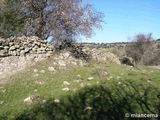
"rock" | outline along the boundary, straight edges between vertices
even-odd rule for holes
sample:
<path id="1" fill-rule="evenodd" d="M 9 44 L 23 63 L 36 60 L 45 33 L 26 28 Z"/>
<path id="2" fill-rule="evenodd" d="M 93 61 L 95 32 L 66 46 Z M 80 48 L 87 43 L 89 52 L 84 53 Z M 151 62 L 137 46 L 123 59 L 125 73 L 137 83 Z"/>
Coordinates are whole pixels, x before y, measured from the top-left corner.
<path id="1" fill-rule="evenodd" d="M 52 72 L 55 71 L 56 71 L 54 67 L 50 66 L 49 68 L 48 66 L 48 70 Z"/>
<path id="2" fill-rule="evenodd" d="M 67 87 L 62 89 L 64 91 L 69 91 L 69 88 Z"/>
<path id="3" fill-rule="evenodd" d="M 38 69 L 34 69 L 34 72 L 38 72 Z"/>
<path id="4" fill-rule="evenodd" d="M 25 97 L 24 102 L 25 102 L 29 104 L 31 104 L 33 102 L 31 97 L 30 96 L 26 98 Z"/>
<path id="5" fill-rule="evenodd" d="M 65 61 L 61 60 L 59 60 L 58 63 L 60 66 L 65 67 L 66 65 Z"/>
<path id="6" fill-rule="evenodd" d="M 83 80 L 79 79 L 81 80 L 78 79 L 76 80 L 74 80 L 74 82 L 78 82 L 77 83 Z"/>
<path id="7" fill-rule="evenodd" d="M 102 75 L 104 76 L 108 75 L 108 72 L 104 71 L 102 71 Z"/>
<path id="8" fill-rule="evenodd" d="M 77 63 L 75 62 L 71 62 L 72 65 L 77 65 Z"/>
<path id="9" fill-rule="evenodd" d="M 88 79 L 89 81 L 94 79 L 94 77 L 89 77 Z"/>
<path id="10" fill-rule="evenodd" d="M 9 46 L 4 46 L 4 49 L 8 50 L 9 48 Z"/>
<path id="11" fill-rule="evenodd" d="M 152 82 L 149 80 L 147 80 L 147 82 Z"/>
<path id="12" fill-rule="evenodd" d="M 41 51 L 45 51 L 47 49 L 45 47 L 41 47 L 40 49 Z"/>
<path id="13" fill-rule="evenodd" d="M 14 44 L 15 43 L 11 42 L 10 41 L 9 46 L 13 46 Z"/>
<path id="14" fill-rule="evenodd" d="M 5 48 L 2 46 L 0 46 L 0 50 L 3 50 Z"/>
<path id="15" fill-rule="evenodd" d="M 45 83 L 42 81 L 36 81 L 35 83 L 41 85 Z"/>
<path id="16" fill-rule="evenodd" d="M 33 75 L 36 77 L 40 75 L 38 74 Z"/>
<path id="17" fill-rule="evenodd" d="M 121 84 L 121 82 L 116 83 L 119 84 Z"/>
<path id="18" fill-rule="evenodd" d="M 11 51 L 15 50 L 17 48 L 14 46 L 12 46 L 8 49 Z"/>
<path id="19" fill-rule="evenodd" d="M 55 99 L 54 101 L 55 103 L 59 103 L 61 101 L 59 99 Z"/>
<path id="20" fill-rule="evenodd" d="M 93 108 L 89 106 L 85 108 L 84 111 L 93 109 Z"/>
<path id="21" fill-rule="evenodd" d="M 36 36 L 31 36 L 31 40 L 36 41 L 38 41 L 40 39 Z"/>
<path id="22" fill-rule="evenodd" d="M 46 53 L 46 57 L 50 57 L 52 54 L 48 52 Z"/>
<path id="23" fill-rule="evenodd" d="M 76 76 L 79 78 L 81 78 L 81 75 L 79 74 Z"/>
<path id="24" fill-rule="evenodd" d="M 15 50 L 13 51 L 12 52 L 12 56 L 16 56 L 17 54 Z"/>
<path id="25" fill-rule="evenodd" d="M 82 67 L 84 65 L 82 60 L 79 60 L 79 65 Z"/>
<path id="26" fill-rule="evenodd" d="M 41 73 L 45 73 L 45 70 L 40 70 Z"/>
<path id="27" fill-rule="evenodd" d="M 23 50 L 21 51 L 20 52 L 20 56 L 24 56 L 25 55 L 25 51 Z"/>
<path id="28" fill-rule="evenodd" d="M 21 47 L 19 45 L 15 45 L 16 50 L 17 49 Z"/>
<path id="29" fill-rule="evenodd" d="M 37 89 L 35 89 L 34 92 L 37 92 Z"/>
<path id="30" fill-rule="evenodd" d="M 20 52 L 18 50 L 16 53 L 17 56 L 20 56 Z"/>
<path id="31" fill-rule="evenodd" d="M 130 57 L 125 56 L 121 58 L 120 57 L 121 64 L 125 64 L 131 66 L 133 66 L 134 68 L 135 64 L 135 60 L 134 59 Z"/>
<path id="32" fill-rule="evenodd" d="M 4 57 L 8 56 L 7 51 L 8 50 L 3 49 L 5 50 L 1 50 L 0 53 L 0 57 Z"/>
<path id="33" fill-rule="evenodd" d="M 2 90 L 0 91 L 4 93 L 6 92 L 6 89 Z"/>
<path id="34" fill-rule="evenodd" d="M 5 101 L 0 101 L 0 104 L 3 104 L 4 102 Z"/>
<path id="35" fill-rule="evenodd" d="M 65 52 L 64 54 L 63 52 L 63 56 L 66 60 L 70 55 L 70 53 L 69 52 Z"/>
<path id="36" fill-rule="evenodd" d="M 24 51 L 25 53 L 29 52 L 30 48 L 26 47 Z"/>
<path id="37" fill-rule="evenodd" d="M 109 80 L 113 78 L 113 76 L 108 76 L 110 77 L 106 79 Z"/>
<path id="38" fill-rule="evenodd" d="M 66 81 L 64 81 L 63 84 L 66 85 L 70 85 L 70 83 Z"/>
<path id="39" fill-rule="evenodd" d="M 35 95 L 32 95 L 24 99 L 24 103 L 25 102 L 28 104 L 30 104 L 34 102 L 35 101 L 42 103 L 45 103 L 47 101 L 45 100 L 39 96 Z"/>

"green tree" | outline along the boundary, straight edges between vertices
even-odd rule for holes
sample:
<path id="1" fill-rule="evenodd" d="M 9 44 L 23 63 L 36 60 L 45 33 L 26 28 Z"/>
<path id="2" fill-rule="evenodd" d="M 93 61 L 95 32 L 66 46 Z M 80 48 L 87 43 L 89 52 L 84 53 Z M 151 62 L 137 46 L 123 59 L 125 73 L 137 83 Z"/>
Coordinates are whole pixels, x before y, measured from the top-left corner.
<path id="1" fill-rule="evenodd" d="M 0 36 L 3 37 L 9 37 L 16 34 L 20 32 L 23 27 L 24 23 L 24 18 L 22 18 L 22 17 L 18 12 L 16 6 L 16 2 L 15 2 L 12 0 L 1 0 L 0 3 Z"/>
<path id="2" fill-rule="evenodd" d="M 82 0 L 13 0 L 14 2 L 12 3 L 16 2 L 16 9 L 20 15 L 20 16 L 17 17 L 24 16 L 21 18 L 25 18 L 25 23 L 24 28 L 21 32 L 21 34 L 28 36 L 35 35 L 43 39 L 47 39 L 48 37 L 52 37 L 51 43 L 56 44 L 65 40 L 70 41 L 75 41 L 82 36 L 89 37 L 91 37 L 94 33 L 94 29 L 97 28 L 102 28 L 101 23 L 104 21 L 102 20 L 104 16 L 103 13 L 98 11 L 94 8 L 93 8 L 91 4 L 86 4 L 82 3 Z"/>

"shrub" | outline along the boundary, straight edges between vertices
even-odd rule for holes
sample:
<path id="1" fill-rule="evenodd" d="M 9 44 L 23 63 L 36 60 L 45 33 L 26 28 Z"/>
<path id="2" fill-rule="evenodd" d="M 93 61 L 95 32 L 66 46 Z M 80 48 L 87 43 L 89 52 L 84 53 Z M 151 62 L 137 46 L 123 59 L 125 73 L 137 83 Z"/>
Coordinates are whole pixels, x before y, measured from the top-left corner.
<path id="1" fill-rule="evenodd" d="M 145 53 L 144 54 L 142 58 L 142 63 L 145 65 L 156 65 L 160 64 L 160 51 L 158 50 L 152 50 L 154 51 L 149 51 Z"/>
<path id="2" fill-rule="evenodd" d="M 158 89 L 153 86 L 147 86 L 133 82 L 129 81 L 131 82 L 127 82 L 123 83 L 127 86 L 120 85 L 116 86 L 114 84 L 110 87 L 104 84 L 95 86 L 89 87 L 84 88 L 72 96 L 67 96 L 63 97 L 63 101 L 61 98 L 60 103 L 55 103 L 53 98 L 49 99 L 47 102 L 42 105 L 37 106 L 31 110 L 25 111 L 21 114 L 17 116 L 16 120 L 34 120 L 38 119 L 49 120 L 128 120 L 128 118 L 125 118 L 125 113 L 143 113 L 150 114 L 148 113 L 158 114 L 159 110 L 159 93 Z"/>
<path id="3" fill-rule="evenodd" d="M 146 65 L 150 65 L 157 64 L 159 61 L 159 55 L 160 53 L 158 49 L 157 51 L 157 48 L 153 45 L 154 41 L 153 40 L 152 35 L 151 33 L 146 35 L 141 33 L 140 33 L 136 35 L 131 39 L 131 38 L 128 39 L 132 41 L 131 42 L 127 44 L 125 48 L 126 56 L 131 57 L 135 60 L 136 63 Z"/>

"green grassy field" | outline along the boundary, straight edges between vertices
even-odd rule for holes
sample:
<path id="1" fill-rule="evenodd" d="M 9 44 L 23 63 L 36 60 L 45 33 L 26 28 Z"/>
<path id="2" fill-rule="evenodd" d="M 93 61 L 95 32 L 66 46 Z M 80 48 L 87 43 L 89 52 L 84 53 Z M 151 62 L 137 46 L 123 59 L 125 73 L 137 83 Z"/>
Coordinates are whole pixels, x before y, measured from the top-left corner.
<path id="1" fill-rule="evenodd" d="M 160 70 L 149 67 L 141 66 L 138 68 L 133 69 L 133 68 L 123 65 L 119 65 L 111 63 L 91 61 L 91 62 L 85 64 L 83 67 L 70 65 L 65 68 L 60 69 L 56 68 L 56 72 L 52 72 L 48 71 L 48 67 L 53 65 L 53 61 L 51 59 L 38 63 L 25 71 L 18 74 L 12 78 L 13 80 L 5 84 L 0 84 L 0 120 L 10 120 L 14 119 L 21 120 L 84 120 L 107 120 L 116 119 L 123 120 L 129 118 L 125 118 L 125 113 L 133 113 L 160 114 L 160 99 L 156 96 L 160 94 Z M 36 101 L 30 104 L 25 103 L 24 99 L 31 95 L 36 95 L 46 100 L 47 102 L 43 103 Z M 70 91 L 65 91 L 61 89 L 68 87 Z M 64 80 L 71 84 L 69 85 L 64 85 Z M 53 100 L 58 99 L 61 101 L 57 103 Z M 89 81 L 89 77 L 94 78 Z M 151 119 L 158 119 L 156 118 L 148 118 Z"/>

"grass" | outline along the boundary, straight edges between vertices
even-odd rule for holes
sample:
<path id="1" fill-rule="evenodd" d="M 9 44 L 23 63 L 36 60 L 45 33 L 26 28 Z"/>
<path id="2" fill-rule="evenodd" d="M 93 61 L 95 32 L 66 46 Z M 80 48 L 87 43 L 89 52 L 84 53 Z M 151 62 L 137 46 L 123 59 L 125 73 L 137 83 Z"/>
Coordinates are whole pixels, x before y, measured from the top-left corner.
<path id="1" fill-rule="evenodd" d="M 54 119 L 58 120 L 85 119 L 97 119 L 101 120 L 112 119 L 125 119 L 124 116 L 125 113 L 153 113 L 158 114 L 160 105 L 160 101 L 157 97 L 160 93 L 160 76 L 159 72 L 160 70 L 148 67 L 142 66 L 138 69 L 133 69 L 127 66 L 104 62 L 98 62 L 92 61 L 88 63 L 83 67 L 70 65 L 65 68 L 60 69 L 56 68 L 56 72 L 52 72 L 48 71 L 48 66 L 53 66 L 53 62 L 51 58 L 42 62 L 38 62 L 36 65 L 29 68 L 26 71 L 19 74 L 11 81 L 5 84 L 0 84 L 0 101 L 3 101 L 5 103 L 0 104 L 0 119 L 8 120 L 15 119 L 19 120 L 26 119 L 35 119 L 39 120 L 41 119 L 45 120 Z M 38 102 L 35 102 L 29 105 L 23 100 L 30 95 L 37 95 L 47 100 L 46 103 L 42 104 Z M 62 88 L 67 87 L 62 82 L 67 81 L 71 84 L 68 85 L 69 91 L 62 91 Z M 53 99 L 59 99 L 61 103 L 55 103 Z M 94 80 L 88 80 L 89 77 L 94 77 Z M 45 70 L 45 73 L 41 73 L 40 70 Z M 38 73 L 33 71 L 38 68 Z M 83 80 L 76 83 L 75 80 Z M 83 83 L 84 87 L 81 87 Z M 38 74 L 38 76 L 34 75 Z"/>

